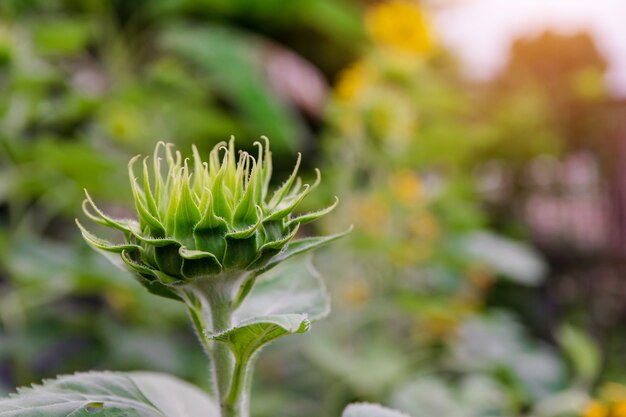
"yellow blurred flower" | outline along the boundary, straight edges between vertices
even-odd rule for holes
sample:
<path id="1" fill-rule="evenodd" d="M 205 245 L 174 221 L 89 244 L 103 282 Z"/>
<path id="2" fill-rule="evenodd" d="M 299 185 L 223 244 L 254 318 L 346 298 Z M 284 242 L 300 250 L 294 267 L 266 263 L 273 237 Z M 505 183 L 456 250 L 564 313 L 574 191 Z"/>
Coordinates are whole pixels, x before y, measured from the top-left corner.
<path id="1" fill-rule="evenodd" d="M 359 229 L 364 231 L 369 234 L 376 235 L 382 235 L 388 231 L 389 217 L 389 206 L 386 200 L 377 196 L 364 196 L 366 197 L 356 199 L 351 208 L 352 215 L 351 215 Z"/>
<path id="2" fill-rule="evenodd" d="M 419 110 L 415 106 L 410 96 L 400 89 L 392 88 L 388 85 L 382 85 L 381 88 L 373 89 L 368 101 L 368 106 L 364 114 L 367 130 L 367 135 L 373 139 L 381 142 L 385 151 L 394 154 L 403 154 L 414 139 L 417 131 Z"/>
<path id="3" fill-rule="evenodd" d="M 424 185 L 416 174 L 409 170 L 400 170 L 392 173 L 389 180 L 389 184 L 392 195 L 402 203 L 408 206 L 412 206 L 418 203 L 422 203 L 424 199 Z"/>
<path id="4" fill-rule="evenodd" d="M 439 222 L 433 214 L 427 211 L 424 211 L 417 214 L 409 220 L 408 227 L 412 237 L 421 241 L 432 241 L 438 238 L 440 234 Z"/>
<path id="5" fill-rule="evenodd" d="M 618 383 L 613 382 L 610 382 L 603 384 L 603 385 L 600 391 L 600 397 L 605 400 L 609 402 L 614 403 L 626 400 L 626 386 Z"/>
<path id="6" fill-rule="evenodd" d="M 434 42 L 424 13 L 416 3 L 404 0 L 394 0 L 381 3 L 369 10 L 365 17 L 366 26 L 372 38 L 380 44 L 408 53 L 423 55 L 429 54 L 434 49 Z"/>
<path id="7" fill-rule="evenodd" d="M 104 296 L 107 301 L 112 308 L 117 312 L 123 315 L 127 314 L 136 305 L 136 301 L 133 295 L 128 291 L 121 289 L 117 288 L 113 288 L 105 291 Z"/>
<path id="8" fill-rule="evenodd" d="M 609 408 L 597 401 L 593 400 L 586 405 L 582 415 L 582 417 L 607 417 L 609 413 Z"/>
<path id="9" fill-rule="evenodd" d="M 339 75 L 335 90 L 337 98 L 342 101 L 352 101 L 357 98 L 374 75 L 373 69 L 363 61 L 357 61 L 343 70 Z"/>
<path id="10" fill-rule="evenodd" d="M 570 82 L 574 92 L 579 98 L 591 101 L 599 101 L 606 97 L 606 88 L 604 84 L 603 72 L 595 68 L 585 68 L 574 73 Z"/>
<path id="11" fill-rule="evenodd" d="M 438 339 L 444 339 L 452 335 L 458 327 L 459 323 L 459 318 L 454 314 L 440 312 L 436 313 L 432 313 L 423 317 L 418 324 L 422 331 L 425 331 L 430 337 Z"/>
<path id="12" fill-rule="evenodd" d="M 371 288 L 368 282 L 364 279 L 349 279 L 343 287 L 342 293 L 343 297 L 347 304 L 353 307 L 361 307 L 365 305 L 371 298 Z"/>
<path id="13" fill-rule="evenodd" d="M 389 258 L 392 265 L 399 268 L 407 267 L 422 263 L 429 259 L 433 254 L 434 250 L 432 245 L 430 243 L 420 242 L 412 242 L 403 242 L 399 245 L 391 249 L 389 253 Z"/>
<path id="14" fill-rule="evenodd" d="M 626 417 L 626 400 L 622 400 L 615 403 L 612 408 L 611 416 L 614 417 Z"/>
<path id="15" fill-rule="evenodd" d="M 130 142 L 135 141 L 145 136 L 146 132 L 141 115 L 138 110 L 130 106 L 119 105 L 119 106 L 105 109 L 103 113 L 103 123 L 107 133 L 117 140 L 124 142 Z"/>
<path id="16" fill-rule="evenodd" d="M 476 288 L 480 290 L 486 289 L 493 283 L 495 279 L 491 271 L 486 267 L 482 265 L 478 264 L 472 264 L 468 269 L 467 273 L 467 277 L 470 283 Z"/>

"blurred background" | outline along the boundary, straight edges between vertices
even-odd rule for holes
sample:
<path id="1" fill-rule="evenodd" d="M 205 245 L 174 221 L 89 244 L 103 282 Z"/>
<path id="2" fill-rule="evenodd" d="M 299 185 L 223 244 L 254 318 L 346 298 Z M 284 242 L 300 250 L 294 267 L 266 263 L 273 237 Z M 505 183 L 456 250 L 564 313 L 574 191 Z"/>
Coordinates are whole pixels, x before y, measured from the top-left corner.
<path id="1" fill-rule="evenodd" d="M 323 171 L 323 189 L 302 205 L 303 212 L 341 197 L 339 209 L 305 233 L 337 232 L 354 223 L 354 233 L 315 257 L 333 297 L 333 313 L 307 335 L 279 341 L 261 354 L 251 401 L 254 416 L 338 416 L 347 402 L 372 400 L 400 409 L 415 417 L 550 416 L 626 417 L 626 199 L 626 3 L 616 0 L 447 0 L 415 1 L 303 0 L 1 0 L 0 5 L 0 393 L 62 373 L 98 369 L 131 370 L 144 369 L 168 372 L 210 389 L 205 360 L 181 305 L 154 297 L 87 247 L 74 225 L 86 187 L 108 212 L 132 215 L 125 165 L 131 155 L 150 152 L 158 139 L 174 142 L 184 149 L 195 143 L 203 152 L 233 134 L 245 149 L 263 134 L 271 139 L 278 183 L 291 169 L 297 152 L 303 152 L 306 177 L 318 166 Z"/>

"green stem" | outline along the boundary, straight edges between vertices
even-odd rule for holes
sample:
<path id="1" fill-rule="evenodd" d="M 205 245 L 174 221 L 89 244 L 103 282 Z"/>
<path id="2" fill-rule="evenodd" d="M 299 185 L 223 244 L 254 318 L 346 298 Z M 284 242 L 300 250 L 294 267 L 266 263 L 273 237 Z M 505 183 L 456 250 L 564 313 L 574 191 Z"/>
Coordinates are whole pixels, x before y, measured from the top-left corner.
<path id="1" fill-rule="evenodd" d="M 233 289 L 236 287 L 237 280 L 227 279 L 233 277 L 224 277 L 225 279 L 208 282 L 197 283 L 190 292 L 185 293 L 185 301 L 188 306 L 191 318 L 200 340 L 211 359 L 215 398 L 219 400 L 221 411 L 221 417 L 249 417 L 248 402 L 250 387 L 251 362 L 249 354 L 242 357 L 236 358 L 227 343 L 211 340 L 208 333 L 221 333 L 231 328 L 233 324 L 232 316 L 237 307 Z"/>
<path id="2" fill-rule="evenodd" d="M 252 362 L 248 356 L 237 358 L 236 362 L 229 394 L 225 400 L 225 404 L 229 407 L 235 407 L 240 409 L 244 414 L 247 417 L 248 411 L 248 404 L 250 385 L 249 381 L 252 371 Z"/>
<path id="3" fill-rule="evenodd" d="M 243 417 L 230 407 L 226 407 L 225 400 L 229 392 L 235 366 L 234 357 L 228 346 L 220 342 L 213 342 L 210 351 L 212 358 L 216 396 L 219 398 L 222 409 L 222 417 Z M 230 306 L 226 303 L 210 302 L 212 324 L 213 332 L 218 333 L 224 331 L 230 328 L 232 323 L 232 312 Z"/>

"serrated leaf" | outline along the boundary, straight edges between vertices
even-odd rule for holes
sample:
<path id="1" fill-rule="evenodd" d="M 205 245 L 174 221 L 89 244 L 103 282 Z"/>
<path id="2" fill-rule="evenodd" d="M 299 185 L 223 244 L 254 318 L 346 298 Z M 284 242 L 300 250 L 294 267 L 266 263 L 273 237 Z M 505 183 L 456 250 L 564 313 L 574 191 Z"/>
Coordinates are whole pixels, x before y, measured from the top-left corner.
<path id="1" fill-rule="evenodd" d="M 172 376 L 154 373 L 130 373 L 96 372 L 62 376 L 31 388 L 22 388 L 15 394 L 0 401 L 0 417 L 85 417 L 89 416 L 106 417 L 201 417 L 219 416 L 219 410 L 211 398 L 195 387 Z"/>
<path id="2" fill-rule="evenodd" d="M 381 406 L 382 405 L 367 403 L 354 403 L 356 404 L 351 404 L 347 407 L 342 414 L 342 417 L 409 417 L 408 415 L 392 409 Z"/>

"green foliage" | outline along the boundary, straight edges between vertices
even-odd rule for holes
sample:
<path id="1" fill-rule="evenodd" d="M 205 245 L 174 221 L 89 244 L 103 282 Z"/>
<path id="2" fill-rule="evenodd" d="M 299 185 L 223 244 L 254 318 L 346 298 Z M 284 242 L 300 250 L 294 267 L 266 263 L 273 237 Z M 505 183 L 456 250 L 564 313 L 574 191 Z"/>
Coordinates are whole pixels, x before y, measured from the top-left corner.
<path id="1" fill-rule="evenodd" d="M 129 174 L 138 220 L 114 219 L 104 214 L 93 202 L 88 194 L 83 206 L 85 214 L 96 223 L 124 232 L 126 240 L 121 244 L 113 244 L 90 233 L 77 221 L 78 226 L 89 245 L 107 255 L 117 254 L 148 290 L 156 295 L 179 300 L 186 304 L 198 336 L 211 359 L 215 374 L 216 390 L 223 416 L 244 417 L 248 415 L 248 389 L 253 357 L 262 346 L 286 334 L 303 333 L 309 331 L 310 321 L 329 313 L 329 301 L 320 279 L 310 265 L 277 268 L 278 264 L 296 255 L 337 239 L 340 235 L 291 241 L 300 225 L 317 219 L 333 209 L 336 203 L 325 209 L 300 216 L 293 215 L 294 208 L 319 184 L 320 173 L 313 185 L 303 184 L 298 174 L 300 158 L 288 179 L 269 196 L 272 168 L 272 158 L 267 138 L 264 146 L 257 141 L 257 159 L 243 151 L 236 161 L 233 137 L 230 142 L 216 144 L 206 163 L 202 161 L 197 149 L 193 148 L 193 166 L 169 145 L 160 142 L 155 149 L 151 174 L 146 157 L 143 161 L 143 187 L 139 187 L 133 168 L 136 157 L 129 162 Z M 162 170 L 160 152 L 163 147 L 167 166 Z M 257 280 L 263 283 L 255 290 Z"/>
<path id="2" fill-rule="evenodd" d="M 565 353 L 574 366 L 575 376 L 580 379 L 583 384 L 591 384 L 597 376 L 601 365 L 601 358 L 599 350 L 594 342 L 591 338 L 578 329 L 570 325 L 562 326 L 558 336 L 560 344 Z"/>
<path id="3" fill-rule="evenodd" d="M 196 336 L 216 362 L 214 401 L 235 404 L 246 392 L 250 371 L 261 349 L 284 335 L 302 333 L 328 312 L 328 293 L 314 271 L 298 255 L 340 236 L 309 237 L 355 224 L 353 236 L 316 261 L 329 282 L 336 312 L 331 323 L 315 326 L 316 337 L 292 337 L 294 344 L 276 343 L 262 354 L 252 412 L 260 417 L 313 415 L 336 417 L 349 401 L 382 402 L 413 416 L 577 416 L 586 405 L 594 382 L 621 378 L 621 332 L 600 336 L 604 353 L 580 331 L 569 327 L 555 333 L 560 316 L 540 307 L 558 294 L 540 253 L 517 239 L 528 235 L 517 218 L 529 187 L 527 163 L 538 155 L 556 156 L 573 148 L 592 149 L 607 137 L 607 92 L 602 82 L 605 66 L 588 37 L 551 35 L 516 43 L 505 77 L 488 85 L 469 85 L 445 50 L 426 56 L 398 55 L 375 40 L 365 40 L 362 4 L 341 0 L 235 0 L 161 0 L 139 1 L 0 0 L 0 391 L 78 369 L 151 369 L 175 374 L 209 389 L 205 358 L 192 342 Z M 154 173 L 151 163 L 146 188 L 141 163 L 131 176 L 140 221 L 120 221 L 101 212 L 129 219 L 127 180 L 119 166 L 133 154 L 150 148 L 159 140 L 174 140 L 182 150 L 195 143 L 204 155 L 231 132 L 254 158 L 244 156 L 241 178 L 265 171 L 252 141 L 261 133 L 272 137 L 276 177 L 289 177 L 295 149 L 303 149 L 303 178 L 315 177 L 310 167 L 325 163 L 323 188 L 301 200 L 304 189 L 275 206 L 257 194 L 245 200 L 246 188 L 219 187 L 220 206 L 204 219 L 216 184 L 201 198 L 156 185 L 166 172 Z M 123 272 L 88 250 L 72 226 L 86 187 L 90 192 L 87 208 L 104 231 L 83 233 L 93 246 L 123 253 L 106 253 Z M 322 223 L 305 224 L 332 209 L 293 216 L 282 210 L 312 210 L 328 203 L 336 192 L 343 196 L 340 208 Z M 511 314 L 494 315 L 493 304 L 502 307 L 501 290 L 512 292 L 516 306 L 527 319 L 523 324 Z M 180 158 L 176 182 L 200 189 L 193 163 Z M 345 413 L 393 414 L 378 407 L 358 405 Z M 165 416 L 179 413 L 155 402 L 171 391 L 164 387 L 151 401 Z M 343 95 L 350 73 L 356 90 L 356 96 Z M 320 101 L 311 110 L 296 101 L 313 97 Z M 607 322 L 608 303 L 591 323 Z M 207 284 L 208 276 L 232 283 L 226 286 Z M 153 292 L 179 302 L 149 295 L 130 275 Z M 329 91 L 325 81 L 338 78 L 337 89 Z M 338 74 L 338 69 L 354 59 L 357 64 Z M 324 114 L 320 103 L 329 95 L 331 99 Z M 495 164 L 499 175 L 484 169 Z M 188 330 L 186 313 L 195 321 Z M 103 210 L 91 206 L 91 195 Z"/>
<path id="4" fill-rule="evenodd" d="M 262 40 L 246 34 L 236 32 L 228 28 L 214 26 L 198 28 L 174 27 L 166 31 L 162 41 L 165 48 L 189 60 L 203 69 L 224 96 L 231 98 L 236 111 L 241 113 L 248 126 L 262 126 L 262 131 L 282 148 L 298 149 L 303 144 L 296 139 L 303 137 L 303 124 L 288 107 L 268 91 L 268 87 L 262 82 L 259 67 L 263 50 L 267 47 Z"/>

